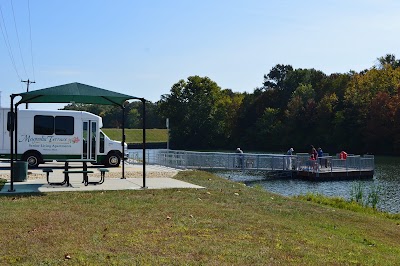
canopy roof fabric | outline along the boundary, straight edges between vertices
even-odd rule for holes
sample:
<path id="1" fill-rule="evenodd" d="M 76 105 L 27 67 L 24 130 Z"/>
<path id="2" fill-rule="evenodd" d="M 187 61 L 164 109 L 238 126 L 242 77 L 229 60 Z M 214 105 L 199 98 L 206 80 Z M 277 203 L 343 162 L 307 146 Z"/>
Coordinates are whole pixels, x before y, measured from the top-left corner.
<path id="1" fill-rule="evenodd" d="M 143 98 L 136 97 L 107 90 L 75 82 L 76 83 L 71 83 L 23 93 L 17 95 L 23 97 L 17 104 L 28 103 L 73 103 L 71 102 L 80 103 L 91 104 L 114 105 L 122 106 L 126 100 L 133 99 L 143 100 Z"/>

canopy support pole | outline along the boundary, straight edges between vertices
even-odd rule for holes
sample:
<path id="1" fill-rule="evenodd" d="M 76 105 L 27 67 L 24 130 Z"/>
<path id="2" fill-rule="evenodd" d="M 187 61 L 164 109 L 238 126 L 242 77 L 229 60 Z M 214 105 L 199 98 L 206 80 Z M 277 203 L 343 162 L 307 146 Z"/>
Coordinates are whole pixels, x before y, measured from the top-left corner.
<path id="1" fill-rule="evenodd" d="M 19 104 L 17 102 L 15 105 L 14 112 L 15 112 L 14 116 L 15 118 L 13 119 L 15 124 L 14 137 L 14 145 L 15 157 L 15 161 L 18 161 L 18 110 L 17 108 Z"/>
<path id="2" fill-rule="evenodd" d="M 122 149 L 122 179 L 125 179 L 125 145 L 124 147 L 125 141 L 125 108 L 126 107 L 122 106 L 122 143 L 121 141 Z"/>
<path id="3" fill-rule="evenodd" d="M 11 169 L 10 170 L 10 189 L 7 191 L 10 192 L 15 192 L 14 185 L 14 123 L 15 125 L 14 116 L 14 103 L 13 105 L 14 98 L 18 95 L 12 94 L 10 95 L 11 99 L 10 110 L 11 114 L 9 118 L 10 118 L 10 164 Z"/>
<path id="4" fill-rule="evenodd" d="M 146 116 L 145 99 L 143 98 L 139 99 L 142 101 L 143 107 L 143 129 L 142 127 L 143 133 L 143 187 L 141 188 L 145 189 L 147 188 L 146 185 L 146 129 Z"/>

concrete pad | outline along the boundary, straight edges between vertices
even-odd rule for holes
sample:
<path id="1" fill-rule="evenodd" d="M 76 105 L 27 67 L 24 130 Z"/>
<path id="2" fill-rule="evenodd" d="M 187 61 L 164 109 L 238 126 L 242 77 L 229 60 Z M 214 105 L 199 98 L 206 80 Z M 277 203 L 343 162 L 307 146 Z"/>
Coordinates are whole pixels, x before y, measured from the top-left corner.
<path id="1" fill-rule="evenodd" d="M 0 192 L 0 194 L 27 193 L 39 193 L 56 192 L 79 191 L 96 191 L 119 190 L 138 190 L 143 189 L 143 180 L 139 178 L 129 178 L 125 179 L 109 178 L 111 179 L 106 179 L 104 183 L 96 185 L 90 184 L 86 186 L 79 180 L 71 180 L 70 186 L 48 185 L 45 179 L 28 180 L 24 182 L 14 182 L 14 188 L 15 192 L 9 192 L 10 186 L 10 182 L 6 183 Z M 146 181 L 146 189 L 160 189 L 183 188 L 203 188 L 203 187 L 178 180 L 171 178 L 148 178 Z"/>
<path id="2" fill-rule="evenodd" d="M 96 191 L 119 190 L 138 190 L 143 189 L 142 165 L 125 165 L 125 175 L 126 179 L 122 179 L 121 167 L 113 168 L 108 168 L 110 172 L 106 174 L 105 183 L 96 185 L 92 184 L 85 186 L 82 182 L 82 174 L 70 174 L 70 186 L 49 185 L 42 170 L 48 167 L 54 169 L 50 175 L 49 182 L 60 182 L 64 180 L 64 174 L 62 173 L 64 164 L 55 162 L 53 163 L 46 163 L 46 165 L 37 169 L 29 169 L 28 180 L 21 182 L 13 182 L 15 192 L 9 192 L 10 186 L 9 174 L 10 170 L 6 167 L 0 168 L 0 175 L 8 181 L 1 190 L 0 193 L 4 195 L 16 193 L 40 193 L 55 192 L 78 191 Z M 180 170 L 168 167 L 153 165 L 148 165 L 146 168 L 146 189 L 160 189 L 183 188 L 204 188 L 202 187 L 172 178 Z M 93 170 L 96 174 L 89 174 L 89 181 L 91 182 L 99 180 L 100 174 L 96 168 L 100 168 L 97 166 L 90 166 L 87 170 Z M 79 163 L 77 167 L 79 170 Z"/>

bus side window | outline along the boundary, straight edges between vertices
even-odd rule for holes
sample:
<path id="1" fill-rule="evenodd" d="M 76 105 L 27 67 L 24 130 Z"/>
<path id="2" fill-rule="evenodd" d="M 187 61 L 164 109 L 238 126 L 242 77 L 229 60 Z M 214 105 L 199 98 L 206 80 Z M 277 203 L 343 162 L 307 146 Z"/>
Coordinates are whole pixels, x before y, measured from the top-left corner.
<path id="1" fill-rule="evenodd" d="M 55 135 L 73 135 L 74 133 L 74 117 L 70 116 L 56 116 L 55 119 L 55 127 L 54 131 Z"/>
<path id="2" fill-rule="evenodd" d="M 35 115 L 34 118 L 34 134 L 39 135 L 53 135 L 54 133 L 54 117 L 52 116 L 39 115 Z"/>

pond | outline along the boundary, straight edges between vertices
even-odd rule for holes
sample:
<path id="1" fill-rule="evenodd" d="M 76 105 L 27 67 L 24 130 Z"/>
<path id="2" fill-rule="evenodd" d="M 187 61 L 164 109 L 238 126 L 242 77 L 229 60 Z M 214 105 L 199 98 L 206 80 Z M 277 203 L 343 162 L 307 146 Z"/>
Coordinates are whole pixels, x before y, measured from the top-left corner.
<path id="1" fill-rule="evenodd" d="M 378 191 L 379 198 L 377 208 L 383 211 L 391 213 L 400 213 L 400 157 L 375 156 L 375 171 L 373 179 L 363 180 L 331 181 L 317 182 L 301 180 L 302 179 L 275 178 L 273 179 L 265 177 L 263 172 L 229 171 L 213 172 L 222 177 L 232 180 L 245 183 L 249 186 L 259 185 L 268 191 L 286 196 L 290 196 L 303 195 L 309 193 L 320 194 L 332 197 L 341 197 L 345 199 L 350 199 L 354 193 L 354 187 L 362 187 L 365 199 L 374 191 Z M 147 163 L 156 163 L 156 154 L 162 150 L 156 149 L 146 149 Z M 142 158 L 142 150 L 129 150 L 131 158 Z"/>
<path id="2" fill-rule="evenodd" d="M 320 182 L 306 181 L 298 179 L 278 178 L 265 178 L 262 173 L 235 171 L 216 172 L 217 175 L 239 182 L 243 182 L 249 186 L 253 186 L 258 185 L 268 191 L 286 196 L 290 196 L 303 195 L 309 193 L 320 194 L 332 197 L 341 197 L 349 200 L 354 194 L 354 187 L 362 187 L 365 199 L 370 193 L 378 192 L 379 198 L 377 208 L 383 211 L 391 213 L 400 213 L 400 157 L 393 157 L 375 156 L 375 173 L 373 179 L 363 180 L 329 181 Z"/>

